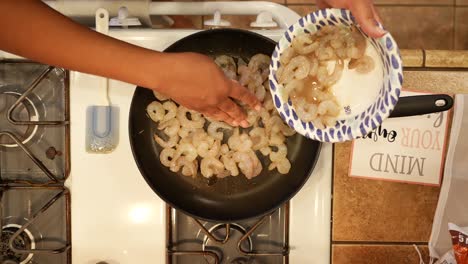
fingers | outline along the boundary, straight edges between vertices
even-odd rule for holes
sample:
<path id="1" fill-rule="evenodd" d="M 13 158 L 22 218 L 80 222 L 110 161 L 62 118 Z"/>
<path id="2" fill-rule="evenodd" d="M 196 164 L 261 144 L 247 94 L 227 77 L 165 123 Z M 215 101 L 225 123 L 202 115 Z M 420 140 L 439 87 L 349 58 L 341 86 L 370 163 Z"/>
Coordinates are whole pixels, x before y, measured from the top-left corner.
<path id="1" fill-rule="evenodd" d="M 208 117 L 218 121 L 223 121 L 227 123 L 232 126 L 236 126 L 240 123 L 236 123 L 234 119 L 224 112 L 214 107 L 203 111 L 203 114 Z"/>
<path id="2" fill-rule="evenodd" d="M 378 11 L 374 5 L 372 5 L 372 9 L 374 16 L 375 20 L 381 24 L 382 24 L 382 20 Z"/>
<path id="3" fill-rule="evenodd" d="M 230 99 L 228 99 L 219 104 L 219 109 L 226 113 L 226 114 L 239 124 L 244 120 L 246 119 L 246 115 L 244 111 L 235 103 Z"/>
<path id="4" fill-rule="evenodd" d="M 255 95 L 248 91 L 245 87 L 241 86 L 238 82 L 234 81 L 232 81 L 231 91 L 230 92 L 229 96 L 236 99 L 240 100 L 240 101 L 245 103 L 251 107 L 251 108 L 257 110 L 258 112 L 261 108 L 261 104 L 259 100 L 255 97 Z"/>
<path id="5" fill-rule="evenodd" d="M 375 14 L 377 14 L 373 6 L 372 1 L 368 0 L 355 0 L 350 4 L 349 8 L 355 17 L 358 23 L 361 27 L 364 32 L 371 37 L 375 38 L 379 38 L 383 36 L 386 32 L 386 31 L 377 26 Z"/>

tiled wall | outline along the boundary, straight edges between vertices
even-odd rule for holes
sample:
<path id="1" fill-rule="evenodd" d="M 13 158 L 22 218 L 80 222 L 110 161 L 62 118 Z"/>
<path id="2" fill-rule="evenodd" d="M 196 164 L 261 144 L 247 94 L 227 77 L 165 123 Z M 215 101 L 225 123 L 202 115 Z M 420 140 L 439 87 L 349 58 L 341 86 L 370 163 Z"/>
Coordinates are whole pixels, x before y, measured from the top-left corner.
<path id="1" fill-rule="evenodd" d="M 374 0 L 377 6 L 385 26 L 395 37 L 400 47 L 404 49 L 459 49 L 468 50 L 468 0 Z M 316 10 L 315 0 L 271 0 L 271 1 L 286 5 L 297 12 L 301 15 L 305 15 L 309 12 Z M 232 22 L 233 27 L 246 28 L 255 18 L 255 16 L 248 16 L 244 17 L 234 16 L 223 16 L 223 18 Z M 201 29 L 203 19 L 210 19 L 210 17 L 191 17 L 194 26 Z"/>

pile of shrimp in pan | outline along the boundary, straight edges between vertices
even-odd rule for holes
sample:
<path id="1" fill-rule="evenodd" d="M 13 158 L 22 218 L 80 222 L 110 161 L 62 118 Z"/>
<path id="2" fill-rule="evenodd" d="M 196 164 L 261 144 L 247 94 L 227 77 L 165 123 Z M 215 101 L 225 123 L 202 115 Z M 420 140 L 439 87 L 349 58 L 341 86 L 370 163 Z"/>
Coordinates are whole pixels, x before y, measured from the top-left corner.
<path id="1" fill-rule="evenodd" d="M 258 176 L 268 164 L 268 170 L 276 170 L 282 174 L 287 174 L 292 166 L 287 158 L 288 150 L 286 144 L 286 138 L 296 133 L 284 123 L 277 113 L 271 97 L 268 93 L 268 79 L 270 58 L 262 54 L 256 54 L 247 63 L 242 60 L 223 55 L 216 57 L 215 62 L 229 78 L 236 80 L 253 92 L 263 104 L 262 110 L 258 112 L 242 105 L 247 114 L 248 128 L 235 128 L 225 123 L 209 119 L 199 113 L 177 105 L 171 100 L 159 94 L 155 93 L 157 100 L 147 106 L 147 113 L 152 120 L 157 123 L 158 132 L 154 136 L 154 140 L 163 148 L 160 154 L 160 162 L 174 172 L 180 172 L 186 176 L 196 177 L 199 173 L 206 178 L 215 177 L 221 178 L 243 174 L 248 179 Z"/>
<path id="2" fill-rule="evenodd" d="M 366 40 L 356 27 L 349 28 L 333 26 L 325 26 L 314 33 L 304 33 L 296 36 L 289 47 L 281 54 L 280 59 L 281 64 L 276 73 L 277 81 L 284 86 L 284 98 L 289 98 L 293 104 L 299 118 L 305 122 L 312 122 L 316 128 L 323 129 L 328 126 L 334 126 L 340 111 L 340 106 L 330 88 L 340 79 L 346 63 L 349 70 L 354 70 L 360 74 L 366 74 L 374 68 L 374 62 L 372 58 L 364 53 L 368 44 Z M 333 66 L 333 72 L 328 72 L 330 66 Z"/>

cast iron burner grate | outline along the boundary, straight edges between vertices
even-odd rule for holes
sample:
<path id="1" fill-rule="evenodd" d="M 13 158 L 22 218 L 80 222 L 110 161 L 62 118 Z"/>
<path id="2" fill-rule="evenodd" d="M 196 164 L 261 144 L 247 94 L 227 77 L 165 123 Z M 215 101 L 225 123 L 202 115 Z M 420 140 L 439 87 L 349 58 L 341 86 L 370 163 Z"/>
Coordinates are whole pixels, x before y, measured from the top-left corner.
<path id="1" fill-rule="evenodd" d="M 289 203 L 286 203 L 278 210 L 268 215 L 255 219 L 243 221 L 240 223 L 213 223 L 201 221 L 181 213 L 167 205 L 166 215 L 167 219 L 166 240 L 166 263 L 171 264 L 189 263 L 218 264 L 270 264 L 275 263 L 285 264 L 289 263 Z M 192 233 L 193 229 L 199 229 L 198 233 Z"/>
<path id="2" fill-rule="evenodd" d="M 4 175 L 8 176 L 7 172 L 0 173 L 0 181 L 3 183 L 26 184 L 32 186 L 36 185 L 59 184 L 64 182 L 69 172 L 69 135 L 68 76 L 67 72 L 62 69 L 50 66 L 45 68 L 35 77 L 31 83 L 27 85 L 15 84 L 7 84 L 0 85 L 0 155 L 6 156 L 16 153 L 16 148 L 24 153 L 26 158 L 31 160 L 48 179 L 45 183 L 43 180 L 39 182 L 34 179 L 22 180 L 13 180 L 3 176 Z M 51 115 L 56 114 L 58 110 L 49 102 L 45 106 L 43 99 L 55 98 L 59 94 L 52 91 L 55 89 L 63 89 L 63 97 L 57 100 L 64 100 L 64 107 L 63 111 L 65 116 L 63 120 L 40 120 Z M 64 147 L 67 148 L 62 151 L 55 149 L 54 146 L 43 146 L 40 144 L 54 144 L 55 139 L 60 141 L 60 135 L 55 131 L 46 130 L 51 127 L 63 127 L 65 131 L 63 136 L 65 141 Z M 57 175 L 56 172 L 49 167 L 47 159 L 52 160 L 61 155 L 65 155 L 65 165 L 64 172 Z M 48 76 L 54 76 L 54 78 L 65 78 L 54 81 L 58 87 L 49 87 L 51 92 L 44 94 L 38 95 L 34 93 L 42 84 L 49 85 L 50 80 Z M 8 63 L 4 65 L 26 65 L 30 63 L 19 63 Z M 40 153 L 35 152 L 33 149 L 44 148 Z M 6 167 L 6 171 L 11 164 L 7 163 Z M 20 75 L 18 79 L 25 78 Z M 29 168 L 23 168 L 26 170 L 32 170 Z M 44 139 L 46 133 L 48 138 Z"/>
<path id="3" fill-rule="evenodd" d="M 10 241 L 13 236 L 20 228 L 20 226 L 8 225 L 2 228 L 0 243 L 0 248 L 1 254 L 3 258 L 2 263 L 26 263 L 32 258 L 32 254 L 24 253 L 17 253 L 12 250 L 9 245 Z M 12 245 L 17 249 L 26 250 L 30 250 L 34 248 L 34 238 L 30 232 L 27 229 L 22 232 L 12 241 Z"/>

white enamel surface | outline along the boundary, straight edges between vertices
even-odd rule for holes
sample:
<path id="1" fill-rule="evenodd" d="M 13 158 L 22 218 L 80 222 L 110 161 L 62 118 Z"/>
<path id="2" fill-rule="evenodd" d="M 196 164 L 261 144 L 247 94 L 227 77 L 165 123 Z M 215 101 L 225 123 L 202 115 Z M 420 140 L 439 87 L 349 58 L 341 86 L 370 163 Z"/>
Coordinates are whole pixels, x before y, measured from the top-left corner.
<path id="1" fill-rule="evenodd" d="M 330 88 L 332 92 L 341 106 L 343 106 L 338 119 L 342 119 L 357 115 L 365 111 L 369 106 L 373 104 L 378 97 L 383 80 L 383 67 L 381 59 L 378 53 L 367 39 L 367 43 L 366 54 L 372 58 L 375 66 L 369 73 L 363 74 L 358 73 L 354 70 L 349 70 L 346 66 L 339 81 Z M 343 108 L 349 105 L 350 112 L 346 114 Z M 349 60 L 346 60 L 345 64 L 348 65 Z"/>
<path id="2" fill-rule="evenodd" d="M 97 97 L 95 87 L 99 86 L 99 78 L 81 73 L 71 72 L 71 175 L 66 184 L 71 189 L 72 213 L 72 263 L 89 264 L 104 261 L 111 264 L 165 263 L 165 205 L 150 188 L 139 172 L 132 156 L 128 135 L 128 115 L 130 104 L 135 87 L 129 84 L 110 80 L 110 97 L 112 104 L 120 107 L 120 141 L 116 149 L 111 154 L 90 154 L 85 151 L 85 110 L 88 105 L 92 105 Z M 311 178 L 305 186 L 292 201 L 291 218 L 290 257 L 291 263 L 315 263 L 326 264 L 329 260 L 331 180 L 331 144 L 323 146 L 321 158 Z M 165 30 L 126 30 L 118 32 L 111 30 L 110 35 L 138 45 L 157 50 L 162 50 L 175 41 L 184 36 L 196 32 L 188 30 L 171 31 Z M 264 32 L 266 36 L 278 40 L 283 32 L 273 31 Z"/>

